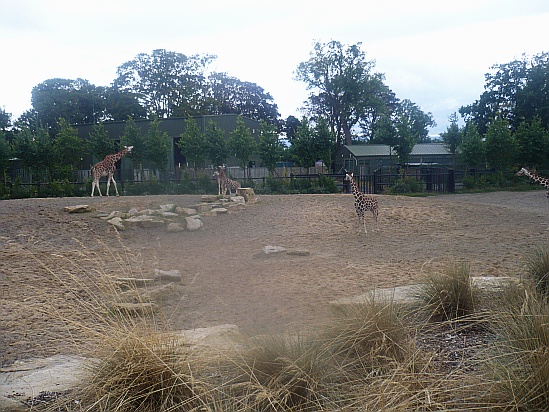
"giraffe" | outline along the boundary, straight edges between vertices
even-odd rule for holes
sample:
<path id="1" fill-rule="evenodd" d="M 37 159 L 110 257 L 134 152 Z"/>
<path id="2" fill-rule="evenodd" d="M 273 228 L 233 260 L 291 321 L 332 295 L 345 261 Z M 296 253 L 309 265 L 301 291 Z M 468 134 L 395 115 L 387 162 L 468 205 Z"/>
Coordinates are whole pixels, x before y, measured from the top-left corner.
<path id="1" fill-rule="evenodd" d="M 113 176 L 115 171 L 115 166 L 116 162 L 122 158 L 126 153 L 131 153 L 133 146 L 124 146 L 124 149 L 123 149 L 117 153 L 108 155 L 101 161 L 92 166 L 91 171 L 93 179 L 91 197 L 94 197 L 94 191 L 96 186 L 100 196 L 102 196 L 101 189 L 100 191 L 99 181 L 102 176 L 107 176 L 107 187 L 106 196 L 109 196 L 109 190 L 111 179 L 114 185 L 116 193 L 116 196 L 119 196 L 116 183 Z"/>
<path id="2" fill-rule="evenodd" d="M 367 233 L 365 219 L 365 212 L 369 210 L 373 215 L 376 227 L 377 227 L 378 217 L 378 201 L 375 197 L 369 196 L 359 190 L 358 186 L 353 176 L 352 171 L 349 175 L 347 172 L 344 181 L 350 181 L 353 194 L 355 198 L 355 208 L 358 218 L 360 224 L 361 219 L 363 224 L 365 233 Z"/>
<path id="3" fill-rule="evenodd" d="M 237 181 L 231 179 L 226 176 L 225 172 L 226 166 L 221 164 L 218 168 L 218 172 L 213 173 L 218 177 L 218 194 L 225 196 L 228 189 L 230 197 L 232 194 L 232 189 L 236 190 L 235 191 L 235 195 L 237 193 L 237 189 L 241 187 L 241 184 Z"/>
<path id="4" fill-rule="evenodd" d="M 546 194 L 546 195 L 549 200 L 549 178 L 542 177 L 528 170 L 527 168 L 523 167 L 520 171 L 516 173 L 516 176 L 521 176 L 525 175 L 531 179 L 535 182 L 538 183 L 543 186 L 547 189 Z"/>

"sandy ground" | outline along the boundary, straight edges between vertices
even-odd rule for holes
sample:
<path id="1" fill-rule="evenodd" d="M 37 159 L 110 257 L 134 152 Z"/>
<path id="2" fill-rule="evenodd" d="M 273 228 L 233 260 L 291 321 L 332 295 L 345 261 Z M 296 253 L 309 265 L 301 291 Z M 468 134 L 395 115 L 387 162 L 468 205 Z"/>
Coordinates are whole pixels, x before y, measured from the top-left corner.
<path id="1" fill-rule="evenodd" d="M 537 246 L 547 244 L 549 208 L 544 191 L 449 195 L 420 198 L 379 196 L 380 218 L 377 231 L 373 231 L 371 215 L 367 216 L 368 234 L 357 224 L 352 195 L 299 195 L 261 196 L 257 203 L 225 215 L 203 217 L 204 227 L 197 231 L 172 233 L 162 229 L 129 229 L 118 234 L 92 213 L 71 215 L 62 210 L 67 205 L 88 204 L 101 211 L 155 208 L 168 202 L 187 207 L 200 202 L 200 196 L 169 196 L 39 199 L 0 201 L 0 364 L 5 365 L 24 358 L 46 356 L 71 350 L 70 342 L 78 339 L 79 331 L 55 321 L 43 309 L 46 305 L 58 313 L 70 310 L 75 294 L 59 286 L 68 260 L 88 275 L 99 267 L 115 276 L 150 276 L 155 269 L 180 270 L 184 281 L 173 288 L 161 305 L 173 329 L 187 329 L 228 323 L 236 324 L 244 334 L 276 333 L 295 326 L 312 325 L 329 315 L 328 301 L 361 294 L 371 289 L 418 283 L 424 274 L 439 270 L 450 260 L 464 260 L 470 263 L 473 275 L 520 276 L 524 273 L 524 256 Z M 285 253 L 258 257 L 266 245 L 281 246 L 290 251 L 309 252 L 295 255 Z"/>

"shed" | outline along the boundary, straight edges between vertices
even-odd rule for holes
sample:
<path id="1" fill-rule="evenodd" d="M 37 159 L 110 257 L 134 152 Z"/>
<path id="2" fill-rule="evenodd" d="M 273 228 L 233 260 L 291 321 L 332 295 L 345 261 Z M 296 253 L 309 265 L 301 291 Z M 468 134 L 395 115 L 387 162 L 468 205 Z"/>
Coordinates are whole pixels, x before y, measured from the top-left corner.
<path id="1" fill-rule="evenodd" d="M 336 170 L 343 170 L 341 169 L 354 170 L 358 167 L 362 173 L 368 174 L 382 167 L 394 166 L 398 164 L 398 159 L 394 150 L 391 146 L 379 144 L 365 144 L 361 145 L 344 145 L 336 152 L 335 159 Z M 443 143 L 419 143 L 414 146 L 410 155 L 408 165 L 417 166 L 427 165 L 430 166 L 449 167 L 453 165 L 454 158 Z"/>

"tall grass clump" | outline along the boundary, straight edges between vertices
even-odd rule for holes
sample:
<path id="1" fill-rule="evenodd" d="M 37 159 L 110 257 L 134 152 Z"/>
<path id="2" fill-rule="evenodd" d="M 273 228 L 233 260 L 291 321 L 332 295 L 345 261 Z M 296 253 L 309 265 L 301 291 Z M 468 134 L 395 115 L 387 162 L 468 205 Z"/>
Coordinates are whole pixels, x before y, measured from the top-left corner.
<path id="1" fill-rule="evenodd" d="M 431 319 L 437 321 L 444 321 L 453 320 L 473 314 L 477 300 L 470 273 L 470 268 L 468 264 L 464 262 L 454 262 L 446 265 L 442 273 L 430 273 L 425 276 L 423 282 L 418 285 L 416 289 L 416 296 L 421 303 L 423 308 Z"/>
<path id="2" fill-rule="evenodd" d="M 493 331 L 497 338 L 495 345 L 496 352 L 494 356 L 489 358 L 487 362 L 495 376 L 495 383 L 500 402 L 509 406 L 507 410 L 520 411 L 547 411 L 549 403 L 549 305 L 546 299 L 538 295 L 533 287 L 512 286 L 509 294 L 502 294 L 500 310 L 494 314 Z"/>
<path id="3" fill-rule="evenodd" d="M 543 296 L 547 297 L 549 293 L 549 247 L 545 246 L 539 246 L 533 250 L 530 254 L 526 256 L 526 260 L 527 272 L 530 276 L 538 293 Z"/>
<path id="4" fill-rule="evenodd" d="M 323 389 L 328 378 L 328 359 L 324 350 L 317 338 L 299 333 L 295 335 L 279 335 L 258 337 L 254 338 L 251 348 L 243 354 L 239 364 L 242 371 L 246 390 L 245 402 L 246 406 L 239 410 L 270 411 L 316 411 L 325 410 L 328 401 Z"/>
<path id="5" fill-rule="evenodd" d="M 59 253 L 37 257 L 39 263 L 46 271 L 47 283 L 54 286 L 42 300 L 49 302 L 40 309 L 55 323 L 65 325 L 52 345 L 64 342 L 69 353 L 76 353 L 88 360 L 85 364 L 85 376 L 80 387 L 71 395 L 78 400 L 78 410 L 94 411 L 147 412 L 207 410 L 207 405 L 215 405 L 214 394 L 218 393 L 213 386 L 201 378 L 211 366 L 203 354 L 189 349 L 190 344 L 169 330 L 168 323 L 159 309 L 147 296 L 147 288 L 139 289 L 129 279 L 144 278 L 140 258 L 121 245 L 119 249 L 99 243 L 63 254 Z M 73 407 L 77 403 L 65 402 Z"/>

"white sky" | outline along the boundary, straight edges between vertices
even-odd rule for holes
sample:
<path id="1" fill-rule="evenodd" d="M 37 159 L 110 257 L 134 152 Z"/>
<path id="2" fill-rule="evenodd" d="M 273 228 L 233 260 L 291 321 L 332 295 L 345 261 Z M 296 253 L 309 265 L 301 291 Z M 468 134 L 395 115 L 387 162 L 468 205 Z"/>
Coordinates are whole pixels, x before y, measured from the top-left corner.
<path id="1" fill-rule="evenodd" d="M 360 42 L 368 60 L 376 60 L 375 71 L 385 74 L 387 84 L 400 99 L 410 99 L 424 111 L 432 113 L 438 125 L 429 132 L 434 136 L 447 129 L 450 114 L 478 99 L 485 84 L 484 76 L 492 65 L 514 61 L 524 53 L 531 55 L 549 51 L 549 3 L 545 0 L 414 0 L 291 0 L 264 1 L 260 0 L 93 0 L 0 0 L 0 33 L 2 58 L 0 64 L 0 106 L 16 118 L 31 107 L 31 91 L 34 86 L 50 78 L 85 79 L 98 86 L 108 86 L 116 78 L 116 68 L 141 53 L 150 53 L 156 48 L 187 54 L 217 54 L 212 70 L 227 72 L 243 81 L 256 83 L 272 95 L 283 118 L 292 115 L 301 118 L 299 110 L 308 94 L 305 84 L 294 80 L 294 72 L 300 62 L 307 61 L 314 41 L 336 40 L 348 45 Z"/>

